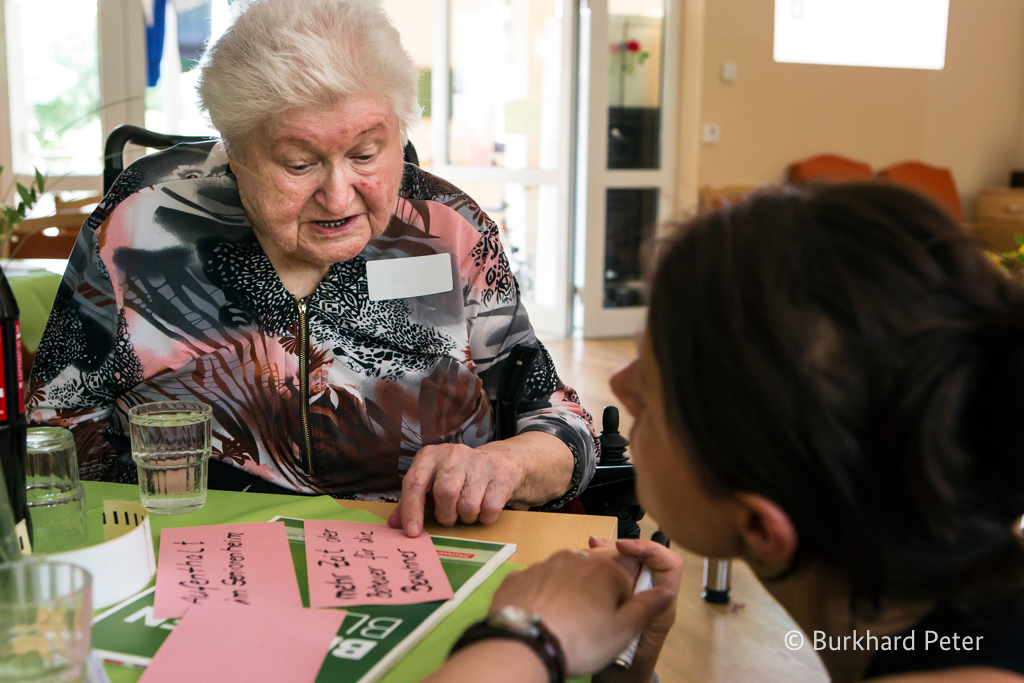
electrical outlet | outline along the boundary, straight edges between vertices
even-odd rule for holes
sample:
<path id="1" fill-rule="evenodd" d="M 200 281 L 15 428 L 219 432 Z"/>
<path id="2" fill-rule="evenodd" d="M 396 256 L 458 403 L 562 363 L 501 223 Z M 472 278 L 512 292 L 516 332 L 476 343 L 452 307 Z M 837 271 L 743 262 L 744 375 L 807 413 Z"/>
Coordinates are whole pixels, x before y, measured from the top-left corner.
<path id="1" fill-rule="evenodd" d="M 737 64 L 730 62 L 722 64 L 721 75 L 721 79 L 725 82 L 734 82 L 737 78 Z"/>

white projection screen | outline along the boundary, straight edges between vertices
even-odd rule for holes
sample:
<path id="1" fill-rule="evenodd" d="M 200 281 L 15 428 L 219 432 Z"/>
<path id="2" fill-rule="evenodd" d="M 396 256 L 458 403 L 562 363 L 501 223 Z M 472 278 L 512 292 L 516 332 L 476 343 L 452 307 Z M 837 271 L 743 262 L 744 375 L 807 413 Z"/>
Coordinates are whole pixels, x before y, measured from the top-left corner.
<path id="1" fill-rule="evenodd" d="M 775 62 L 942 70 L 944 66 L 949 4 L 949 0 L 775 0 L 774 57 Z"/>

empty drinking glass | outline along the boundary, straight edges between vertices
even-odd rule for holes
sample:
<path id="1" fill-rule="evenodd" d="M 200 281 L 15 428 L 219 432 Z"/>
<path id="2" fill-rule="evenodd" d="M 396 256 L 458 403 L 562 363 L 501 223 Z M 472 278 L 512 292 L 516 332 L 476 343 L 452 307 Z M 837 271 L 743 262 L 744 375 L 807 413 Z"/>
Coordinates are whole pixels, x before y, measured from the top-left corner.
<path id="1" fill-rule="evenodd" d="M 73 436 L 67 429 L 55 427 L 35 427 L 27 429 L 26 470 L 27 505 L 33 528 L 33 553 L 50 553 L 63 551 L 79 545 L 87 539 L 86 513 L 84 489 L 79 480 L 77 456 Z"/>
<path id="2" fill-rule="evenodd" d="M 91 577 L 88 572 L 77 566 L 61 562 L 43 562 L 36 559 L 27 559 L 0 566 L 0 681 L 30 681 L 34 683 L 67 683 L 83 681 L 86 660 L 89 656 L 92 613 Z"/>
<path id="3" fill-rule="evenodd" d="M 212 409 L 209 405 L 195 401 L 167 401 L 144 404 L 132 407 L 129 411 L 132 457 L 137 464 L 141 502 L 151 513 L 174 514 L 184 513 L 199 509 L 204 505 L 207 494 L 207 469 L 211 449 Z"/>

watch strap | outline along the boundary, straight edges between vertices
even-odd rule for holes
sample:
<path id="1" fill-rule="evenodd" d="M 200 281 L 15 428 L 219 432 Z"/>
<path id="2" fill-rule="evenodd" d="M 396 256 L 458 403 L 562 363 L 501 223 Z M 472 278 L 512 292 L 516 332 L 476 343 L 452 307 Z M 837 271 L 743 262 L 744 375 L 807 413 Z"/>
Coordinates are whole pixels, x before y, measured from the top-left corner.
<path id="1" fill-rule="evenodd" d="M 486 619 L 475 623 L 469 627 L 451 649 L 450 655 L 476 642 L 489 639 L 507 639 L 519 641 L 530 647 L 540 658 L 548 673 L 550 683 L 566 683 L 566 667 L 564 654 L 557 638 L 539 619 L 533 622 L 535 634 L 524 633 L 490 622 Z"/>

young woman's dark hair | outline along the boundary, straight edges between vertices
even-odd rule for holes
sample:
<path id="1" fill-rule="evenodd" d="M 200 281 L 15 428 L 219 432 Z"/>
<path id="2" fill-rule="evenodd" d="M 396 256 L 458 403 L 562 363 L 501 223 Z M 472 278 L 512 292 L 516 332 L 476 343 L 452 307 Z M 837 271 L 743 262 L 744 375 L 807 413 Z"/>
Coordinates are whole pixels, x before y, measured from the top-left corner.
<path id="1" fill-rule="evenodd" d="M 1024 511 L 1024 287 L 994 269 L 976 242 L 942 210 L 923 197 L 893 185 L 868 183 L 795 188 L 757 195 L 745 203 L 693 221 L 661 247 L 650 300 L 649 334 L 662 376 L 668 413 L 707 484 L 722 491 L 749 491 L 764 495 L 785 510 L 799 533 L 798 559 L 816 558 L 846 573 L 855 600 L 889 597 L 954 599 L 965 589 L 1024 582 L 1024 552 L 1013 525 Z"/>

